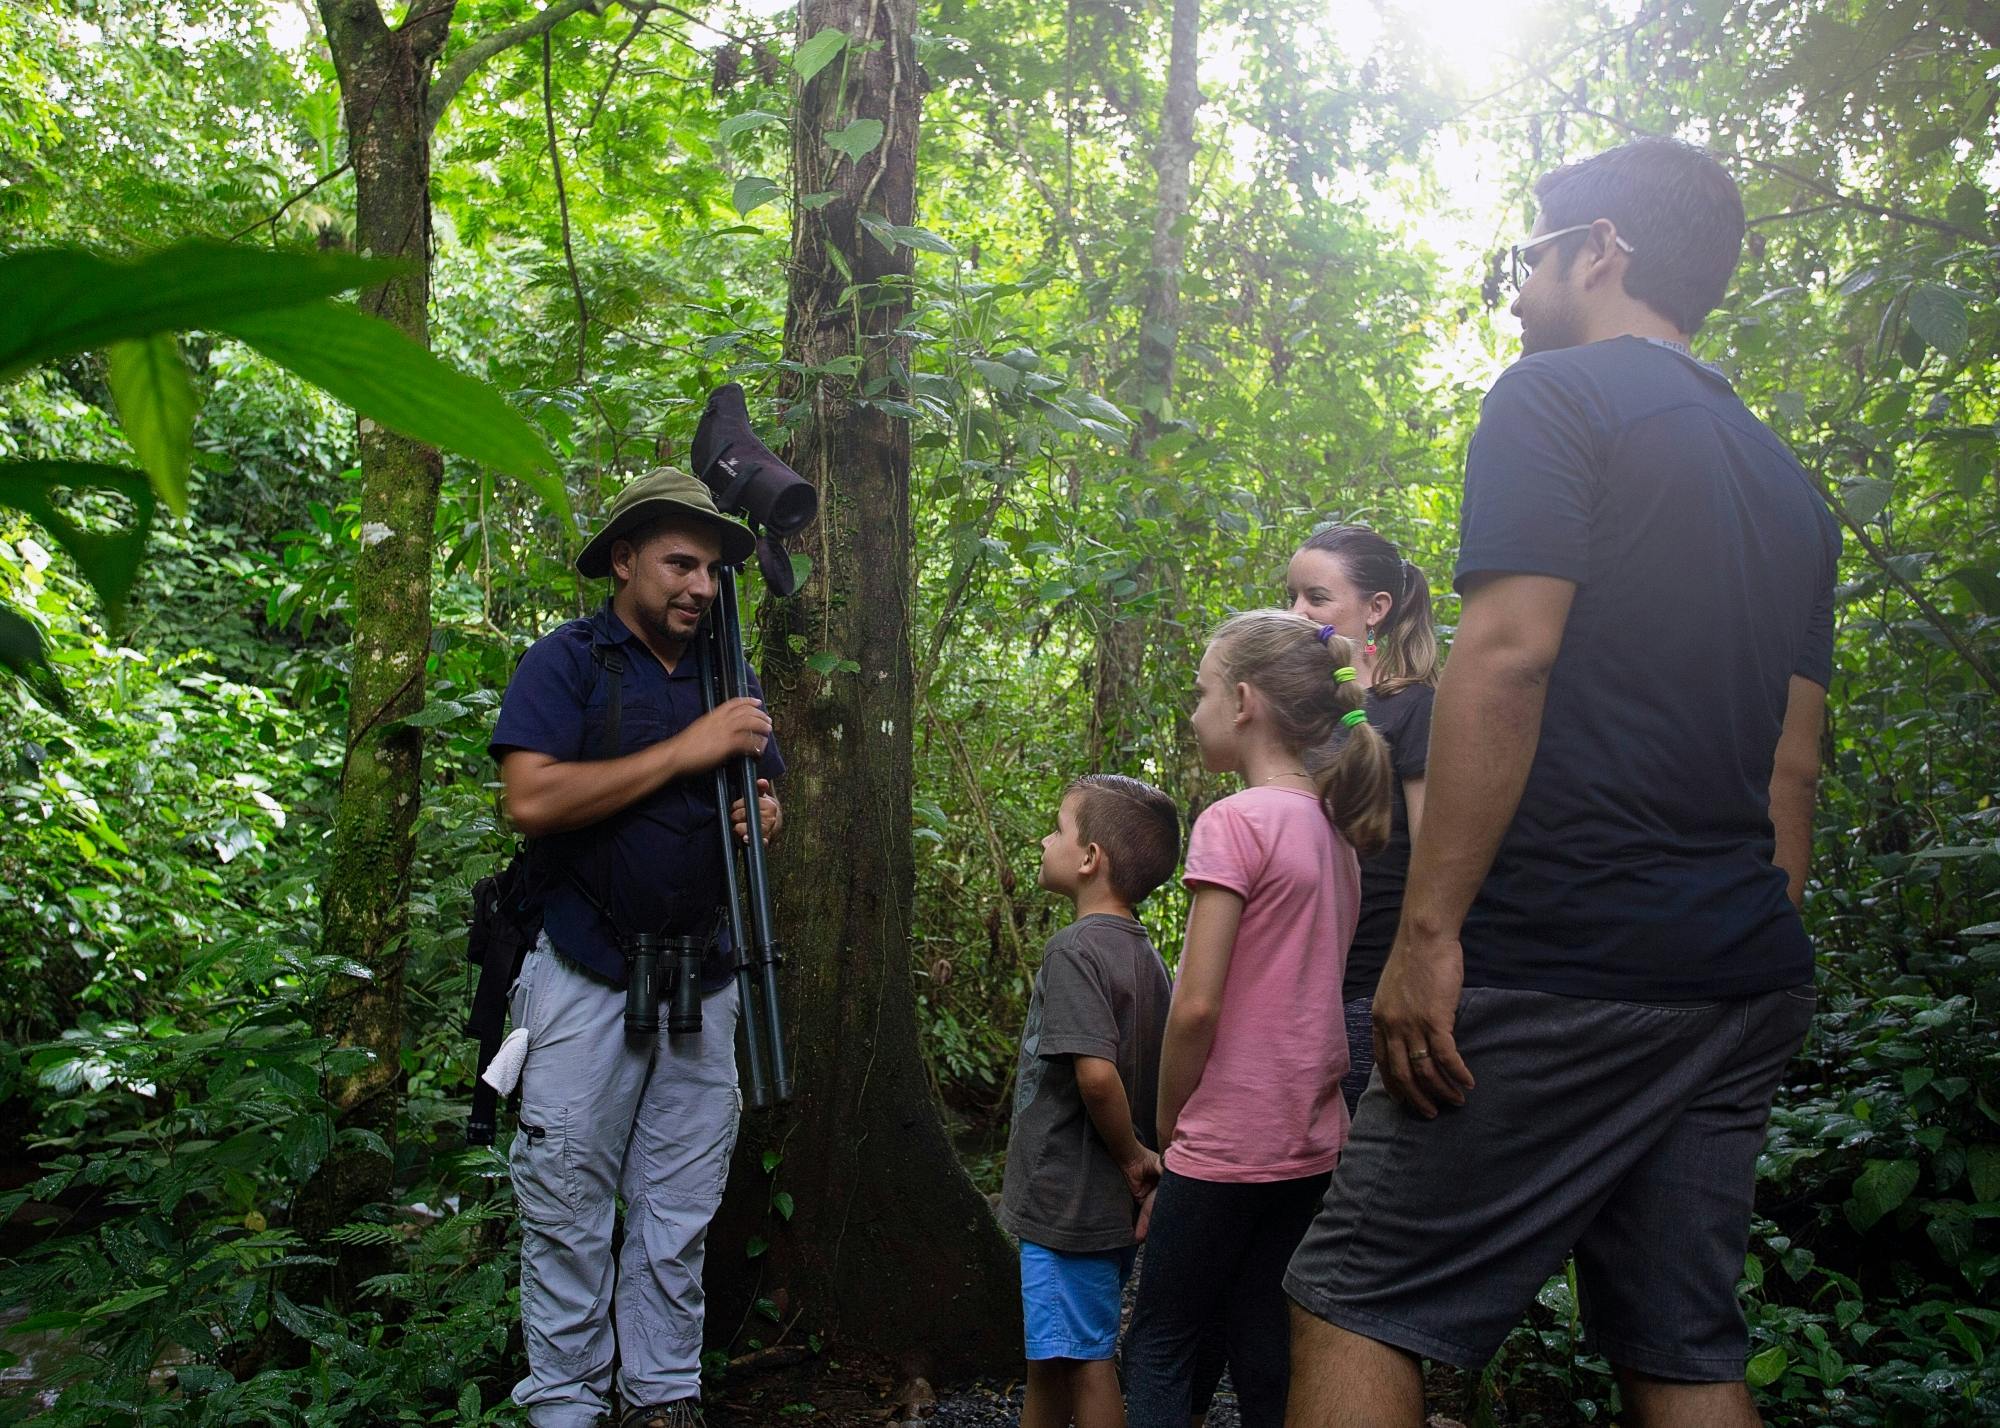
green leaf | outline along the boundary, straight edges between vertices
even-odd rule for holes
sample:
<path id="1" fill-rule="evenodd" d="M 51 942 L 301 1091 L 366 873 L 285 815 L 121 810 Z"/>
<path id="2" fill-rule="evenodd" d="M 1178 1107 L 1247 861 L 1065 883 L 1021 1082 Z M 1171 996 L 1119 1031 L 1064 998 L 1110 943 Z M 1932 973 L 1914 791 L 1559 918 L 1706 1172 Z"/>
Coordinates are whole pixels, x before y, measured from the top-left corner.
<path id="1" fill-rule="evenodd" d="M 745 132 L 774 125 L 781 125 L 786 122 L 782 116 L 762 110 L 754 110 L 726 118 L 718 127 L 717 135 L 721 142 L 728 143 Z"/>
<path id="2" fill-rule="evenodd" d="M 809 668 L 821 675 L 828 675 L 835 671 L 841 662 L 841 657 L 837 652 L 821 650 L 808 657 L 806 663 Z"/>
<path id="3" fill-rule="evenodd" d="M 163 1297 L 169 1292 L 170 1286 L 165 1284 L 155 1284 L 126 1291 L 101 1302 L 85 1312 L 85 1318 L 103 1318 L 117 1314 Z"/>
<path id="4" fill-rule="evenodd" d="M 2000 576 L 1993 572 L 1975 567 L 1966 567 L 1948 574 L 1945 578 L 1956 581 L 1970 593 L 1983 612 L 1989 615 L 2000 615 Z"/>
<path id="5" fill-rule="evenodd" d="M 1846 1204 L 1847 1217 L 1856 1230 L 1866 1230 L 1903 1203 L 1915 1189 L 1919 1179 L 1919 1167 L 1914 1160 L 1903 1159 L 1888 1161 L 1870 1159 L 1852 1187 L 1852 1197 Z"/>
<path id="6" fill-rule="evenodd" d="M 435 727 L 465 717 L 472 710 L 466 704 L 450 700 L 432 702 L 399 722 L 403 727 L 426 728 Z"/>
<path id="7" fill-rule="evenodd" d="M 1977 231 L 1986 227 L 1989 198 L 1977 183 L 1961 182 L 1953 188 L 1946 199 L 1945 212 L 1948 221 L 1962 228 Z"/>
<path id="8" fill-rule="evenodd" d="M 188 479 L 193 453 L 192 432 L 197 400 L 175 336 L 164 332 L 112 344 L 108 351 L 108 383 L 115 399 L 120 426 L 163 500 L 179 517 L 188 515 Z"/>
<path id="9" fill-rule="evenodd" d="M 328 1117 L 322 1114 L 298 1116 L 290 1122 L 280 1142 L 278 1150 L 296 1182 L 302 1183 L 309 1178 L 322 1162 L 332 1146 L 332 1125 Z"/>
<path id="10" fill-rule="evenodd" d="M 732 191 L 732 204 L 740 216 L 746 216 L 757 208 L 780 197 L 783 192 L 776 183 L 767 177 L 752 174 L 737 180 Z"/>
<path id="11" fill-rule="evenodd" d="M 838 131 L 828 131 L 824 136 L 827 146 L 857 162 L 875 149 L 881 142 L 886 131 L 882 121 L 870 118 L 857 118 Z"/>
<path id="12" fill-rule="evenodd" d="M 783 1220 L 790 1221 L 793 1217 L 795 1210 L 795 1204 L 792 1195 L 787 1192 L 779 1191 L 772 1196 L 772 1207 Z"/>
<path id="13" fill-rule="evenodd" d="M 1804 398 L 1797 393 L 1785 391 L 1776 394 L 1773 398 L 1773 407 L 1786 420 L 1794 423 L 1803 421 L 1806 414 L 1806 406 Z"/>
<path id="14" fill-rule="evenodd" d="M 895 235 L 897 227 L 880 214 L 864 211 L 857 215 L 860 225 L 878 241 L 886 252 L 893 254 L 898 246 Z"/>
<path id="15" fill-rule="evenodd" d="M 0 505 L 12 506 L 33 516 L 67 551 L 96 590 L 114 624 L 135 581 L 154 510 L 154 493 L 145 476 L 132 469 L 97 463 L 57 461 L 0 462 Z M 62 488 L 80 489 L 105 488 L 124 494 L 136 507 L 136 519 L 130 527 L 116 532 L 88 531 L 54 506 L 51 493 Z"/>
<path id="16" fill-rule="evenodd" d="M 1785 1371 L 1789 1363 L 1789 1358 L 1785 1348 L 1773 1346 L 1753 1356 L 1748 1362 L 1746 1368 L 1746 1381 L 1751 1388 L 1764 1388 L 1775 1382 Z"/>
<path id="17" fill-rule="evenodd" d="M 0 607 L 0 665 L 25 678 L 32 677 L 36 671 L 46 669 L 46 655 L 40 631 L 32 622 L 13 610 Z"/>
<path id="18" fill-rule="evenodd" d="M 919 226 L 897 225 L 891 231 L 897 241 L 914 249 L 946 256 L 957 257 L 959 251 L 948 241 L 930 230 Z"/>
<path id="19" fill-rule="evenodd" d="M 769 1247 L 769 1242 L 764 1236 L 751 1236 L 747 1242 L 745 1248 L 746 1258 L 753 1259 L 759 1258 L 765 1254 Z"/>
<path id="20" fill-rule="evenodd" d="M 569 530 L 568 499 L 543 435 L 487 384 L 452 368 L 389 324 L 345 305 L 316 303 L 233 319 L 220 327 L 355 409 L 362 416 L 413 439 L 445 448 L 523 480 L 542 497 Z"/>
<path id="21" fill-rule="evenodd" d="M 1969 334 L 1968 318 L 1963 301 L 1954 291 L 1940 284 L 1924 283 L 1912 287 L 1907 298 L 1907 315 L 1912 328 L 1932 347 L 1949 357 L 1957 357 L 1965 350 Z"/>
<path id="22" fill-rule="evenodd" d="M 1011 394 L 1019 389 L 1022 374 L 1018 369 L 1004 363 L 977 358 L 971 358 L 970 363 L 988 385 L 1003 393 Z"/>
<path id="23" fill-rule="evenodd" d="M 0 259 L 0 383 L 37 362 L 161 332 L 214 327 L 233 317 L 319 299 L 389 279 L 401 266 L 337 253 L 297 254 L 215 243 L 189 243 L 126 262 L 113 262 L 76 249 L 38 249 Z"/>
<path id="24" fill-rule="evenodd" d="M 1865 523 L 1880 517 L 1894 492 L 1890 482 L 1874 478 L 1863 478 L 1843 483 L 1838 492 L 1840 502 L 1857 522 Z"/>
<path id="25" fill-rule="evenodd" d="M 831 62 L 848 43 L 848 36 L 839 29 L 830 27 L 821 30 L 800 45 L 792 57 L 791 65 L 804 82 L 808 82 Z"/>
<path id="26" fill-rule="evenodd" d="M 472 1423 L 476 1424 L 480 1421 L 483 1407 L 481 1395 L 476 1382 L 468 1381 L 462 1386 L 457 1405 L 457 1410 L 462 1422 Z"/>
<path id="27" fill-rule="evenodd" d="M 1983 1203 L 2000 1200 L 2000 1145 L 1982 1144 L 1970 1148 L 1967 1153 L 1967 1169 L 1975 1200 Z"/>

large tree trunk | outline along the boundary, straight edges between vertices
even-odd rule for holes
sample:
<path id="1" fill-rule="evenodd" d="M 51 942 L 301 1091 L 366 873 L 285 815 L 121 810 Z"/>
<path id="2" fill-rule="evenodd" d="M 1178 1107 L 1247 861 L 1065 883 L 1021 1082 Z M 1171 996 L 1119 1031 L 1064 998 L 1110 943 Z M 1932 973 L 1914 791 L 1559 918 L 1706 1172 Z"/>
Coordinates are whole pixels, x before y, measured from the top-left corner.
<path id="1" fill-rule="evenodd" d="M 794 128 L 795 194 L 834 193 L 821 208 L 795 205 L 785 356 L 812 367 L 859 351 L 866 364 L 860 376 L 807 389 L 809 412 L 789 459 L 822 492 L 822 519 L 804 541 L 815 566 L 801 594 L 763 609 L 765 676 L 788 761 L 786 832 L 774 855 L 798 1093 L 787 1113 L 749 1117 L 709 1264 L 716 1291 L 711 1337 L 727 1341 L 752 1290 L 811 1328 L 935 1377 L 998 1369 L 1019 1359 L 1020 1312 L 1013 1255 L 988 1206 L 956 1163 L 919 1052 L 908 933 L 914 886 L 912 839 L 912 557 L 907 424 L 858 399 L 873 380 L 892 379 L 907 357 L 905 341 L 892 335 L 908 313 L 909 249 L 889 250 L 859 222 L 865 212 L 899 225 L 911 223 L 921 89 L 913 49 L 916 0 L 803 0 L 800 39 L 836 27 L 853 47 L 806 86 Z M 822 141 L 858 117 L 885 125 L 882 146 L 851 162 Z M 859 673 L 814 674 L 803 659 L 823 649 L 860 662 Z M 797 1207 L 788 1223 L 771 1208 L 780 1189 Z M 771 1242 L 761 1259 L 744 1258 L 751 1236 Z M 761 1168 L 767 1152 L 780 1156 L 773 1178 Z"/>
<path id="2" fill-rule="evenodd" d="M 335 815 L 332 858 L 322 892 L 322 951 L 367 968 L 370 976 L 334 976 L 318 1014 L 318 1031 L 339 1046 L 369 1052 L 367 1066 L 330 1082 L 339 1126 L 371 1132 L 393 1147 L 400 1097 L 406 903 L 421 790 L 421 732 L 398 724 L 425 703 L 424 670 L 429 650 L 432 536 L 443 463 L 435 449 L 360 422 L 362 540 L 355 575 L 348 747 Z M 372 0 L 319 0 L 340 84 L 357 196 L 357 241 L 364 254 L 404 261 L 404 273 L 362 297 L 362 307 L 428 346 L 430 121 L 426 104 L 431 65 L 446 41 L 452 0 L 430 4 L 414 23 L 392 30 Z M 352 1141 L 329 1154 L 297 1205 L 298 1226 L 311 1240 L 390 1188 L 391 1156 Z"/>
<path id="3" fill-rule="evenodd" d="M 1199 0 L 1174 0 L 1167 89 L 1162 104 L 1160 130 L 1152 156 L 1157 186 L 1150 259 L 1144 282 L 1138 344 L 1141 417 L 1132 447 L 1144 480 L 1143 457 L 1169 420 L 1180 322 L 1178 287 L 1187 247 L 1182 222 L 1189 209 L 1195 118 L 1200 101 L 1198 81 Z M 1093 670 L 1091 744 L 1097 767 L 1109 769 L 1130 765 L 1133 744 L 1148 735 L 1157 721 L 1145 714 L 1139 698 L 1147 640 L 1145 611 L 1120 608 L 1147 596 L 1159 575 L 1148 560 L 1133 572 L 1140 588 L 1106 613 L 1098 633 Z"/>

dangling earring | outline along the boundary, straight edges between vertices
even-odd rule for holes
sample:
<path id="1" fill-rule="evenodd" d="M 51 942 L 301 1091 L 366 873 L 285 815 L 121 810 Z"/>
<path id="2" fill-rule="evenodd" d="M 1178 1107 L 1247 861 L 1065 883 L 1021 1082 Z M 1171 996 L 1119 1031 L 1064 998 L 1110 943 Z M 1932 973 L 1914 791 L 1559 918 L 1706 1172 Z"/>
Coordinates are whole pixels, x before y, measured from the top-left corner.
<path id="1" fill-rule="evenodd" d="M 1371 660 L 1375 657 L 1377 650 L 1374 627 L 1370 624 L 1366 629 L 1366 641 L 1365 650 L 1366 654 Z"/>

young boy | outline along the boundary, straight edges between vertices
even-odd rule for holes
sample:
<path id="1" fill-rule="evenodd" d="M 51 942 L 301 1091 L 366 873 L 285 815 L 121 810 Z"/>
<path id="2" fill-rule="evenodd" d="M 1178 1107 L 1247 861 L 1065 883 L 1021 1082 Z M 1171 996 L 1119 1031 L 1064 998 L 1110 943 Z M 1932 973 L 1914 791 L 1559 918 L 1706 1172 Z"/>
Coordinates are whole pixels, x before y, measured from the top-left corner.
<path id="1" fill-rule="evenodd" d="M 1162 961 L 1133 914 L 1134 907 L 1168 878 L 1179 861 L 1179 821 L 1174 805 L 1160 790 L 1126 776 L 1092 775 L 1073 782 L 1062 801 L 1055 830 L 1042 841 L 1041 887 L 1072 900 L 1076 919 L 1049 941 L 1033 989 L 1022 1043 L 1000 1218 L 1020 1240 L 1028 1376 L 1023 1428 L 1124 1428 L 1123 1402 L 1115 1366 L 1121 1291 L 1143 1232 L 1139 1209 L 1162 1173 L 1154 1132 L 1158 1061 L 1172 991 Z"/>

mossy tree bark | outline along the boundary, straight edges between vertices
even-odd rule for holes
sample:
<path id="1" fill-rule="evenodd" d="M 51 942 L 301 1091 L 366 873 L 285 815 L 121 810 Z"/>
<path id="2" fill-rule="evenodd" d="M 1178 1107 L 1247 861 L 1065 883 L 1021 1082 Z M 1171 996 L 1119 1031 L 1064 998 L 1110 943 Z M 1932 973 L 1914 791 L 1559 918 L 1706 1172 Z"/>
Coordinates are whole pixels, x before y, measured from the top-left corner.
<path id="1" fill-rule="evenodd" d="M 294 1221 L 314 1239 L 388 1191 L 400 1098 L 406 909 L 421 791 L 422 735 L 400 722 L 423 707 L 431 633 L 432 542 L 444 463 L 436 449 L 363 421 L 359 424 L 362 540 L 355 573 L 348 743 L 335 815 L 332 856 L 322 890 L 321 952 L 346 959 L 367 975 L 335 975 L 319 1008 L 316 1029 L 337 1047 L 367 1052 L 367 1065 L 329 1079 L 339 1129 L 367 1132 L 337 1144 L 299 1198 Z M 520 23 L 462 46 L 440 70 L 457 0 L 431 0 L 398 26 L 388 24 L 376 0 L 317 0 L 338 79 L 356 189 L 356 240 L 363 254 L 404 263 L 401 274 L 361 296 L 361 307 L 428 347 L 431 142 L 439 116 L 476 70 L 496 55 L 542 35 L 574 13 L 601 10 L 606 0 L 557 0 Z"/>
<path id="2" fill-rule="evenodd" d="M 437 450 L 361 421 L 359 429 L 362 541 L 355 572 L 348 745 L 334 820 L 332 856 L 322 890 L 321 952 L 348 960 L 368 975 L 335 975 L 319 1008 L 317 1030 L 337 1046 L 368 1052 L 367 1065 L 329 1080 L 339 1129 L 370 1133 L 335 1145 L 299 1199 L 297 1226 L 313 1240 L 389 1189 L 400 1090 L 406 904 L 421 786 L 422 734 L 399 723 L 422 707 L 430 639 L 432 538 L 443 463 Z M 402 261 L 402 273 L 362 296 L 362 307 L 428 347 L 431 122 L 427 107 L 430 72 L 447 39 L 454 3 L 433 3 L 399 28 L 387 24 L 374 0 L 320 0 L 320 12 L 338 75 L 356 188 L 356 242 L 366 255 Z"/>
<path id="3" fill-rule="evenodd" d="M 910 249 L 887 247 L 861 223 L 864 213 L 898 226 L 911 223 L 921 87 L 913 50 L 916 0 L 803 0 L 800 40 L 832 27 L 850 37 L 848 52 L 805 86 L 793 132 L 796 195 L 833 194 L 820 208 L 795 203 L 785 356 L 810 367 L 858 353 L 864 369 L 852 379 L 826 379 L 802 392 L 809 410 L 788 458 L 822 492 L 822 518 L 802 542 L 815 561 L 810 580 L 794 599 L 767 602 L 762 617 L 765 681 L 787 754 L 786 832 L 773 857 L 798 1092 L 787 1112 L 749 1118 L 710 1257 L 713 1339 L 727 1340 L 750 1293 L 768 1297 L 808 1327 L 937 1378 L 995 1369 L 1019 1359 L 1020 1314 L 1014 1257 L 987 1204 L 956 1162 L 920 1055 L 912 983 L 912 559 L 908 425 L 863 397 L 900 397 L 907 342 L 894 335 L 909 311 Z M 852 160 L 829 147 L 822 136 L 870 118 L 884 126 L 881 144 Z M 804 661 L 824 649 L 859 663 L 859 672 L 816 674 Z M 772 1211 L 774 1189 L 797 1206 L 788 1222 Z M 753 1234 L 770 1248 L 754 1262 L 744 1252 Z M 762 1171 L 766 1151 L 781 1156 L 773 1179 Z"/>

